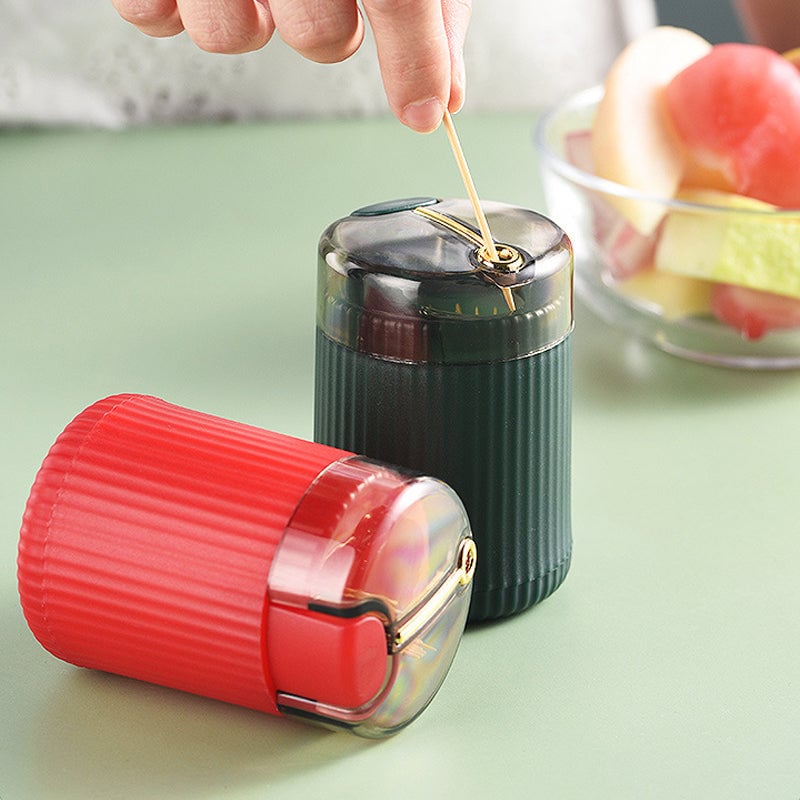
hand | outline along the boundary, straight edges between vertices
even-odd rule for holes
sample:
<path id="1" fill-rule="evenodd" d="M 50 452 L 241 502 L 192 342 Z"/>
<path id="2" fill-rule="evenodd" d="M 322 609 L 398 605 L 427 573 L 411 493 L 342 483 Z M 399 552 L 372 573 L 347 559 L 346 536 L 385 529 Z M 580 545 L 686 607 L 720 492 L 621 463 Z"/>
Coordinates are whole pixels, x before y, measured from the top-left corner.
<path id="1" fill-rule="evenodd" d="M 353 54 L 361 44 L 364 32 L 364 22 L 356 0 L 112 0 L 120 16 L 147 34 L 158 37 L 172 36 L 184 30 L 200 48 L 211 52 L 242 53 L 262 48 L 277 30 L 284 41 L 306 58 L 321 63 L 339 62 Z M 455 113 L 463 104 L 465 80 L 462 51 L 471 9 L 471 0 L 363 0 L 364 10 L 374 33 L 385 90 L 392 110 L 401 122 L 418 132 L 429 132 L 438 127 L 446 108 Z"/>

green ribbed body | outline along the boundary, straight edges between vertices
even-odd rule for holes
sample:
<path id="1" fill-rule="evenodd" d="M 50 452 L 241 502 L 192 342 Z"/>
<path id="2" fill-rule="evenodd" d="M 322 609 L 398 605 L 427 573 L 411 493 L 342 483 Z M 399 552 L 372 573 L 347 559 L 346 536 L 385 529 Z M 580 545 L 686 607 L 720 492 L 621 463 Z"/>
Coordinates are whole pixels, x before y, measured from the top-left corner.
<path id="1" fill-rule="evenodd" d="M 316 359 L 315 440 L 437 477 L 451 485 L 465 504 L 478 548 L 478 563 L 469 620 L 476 621 L 514 614 L 544 599 L 561 584 L 569 568 L 572 541 L 570 519 L 571 337 L 544 351 L 523 358 L 479 364 L 410 363 L 387 360 L 357 352 L 335 342 L 318 330 Z"/>

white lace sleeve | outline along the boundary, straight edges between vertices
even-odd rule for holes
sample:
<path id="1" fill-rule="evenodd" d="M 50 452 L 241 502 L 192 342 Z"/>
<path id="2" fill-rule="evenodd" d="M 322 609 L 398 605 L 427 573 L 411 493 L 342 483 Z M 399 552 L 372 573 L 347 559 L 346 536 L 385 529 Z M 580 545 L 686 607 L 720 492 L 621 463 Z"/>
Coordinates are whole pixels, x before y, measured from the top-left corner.
<path id="1" fill-rule="evenodd" d="M 308 63 L 276 38 L 261 51 L 236 57 L 200 52 L 186 36 L 151 40 L 120 19 L 108 0 L 4 0 L 0 5 L 0 124 L 71 124 L 116 127 L 153 122 L 384 113 L 387 109 L 373 44 L 369 37 L 357 54 L 338 66 Z M 559 0 L 476 0 L 466 48 L 469 109 L 536 108 L 569 91 L 598 81 L 628 37 L 656 21 L 651 0 Z"/>

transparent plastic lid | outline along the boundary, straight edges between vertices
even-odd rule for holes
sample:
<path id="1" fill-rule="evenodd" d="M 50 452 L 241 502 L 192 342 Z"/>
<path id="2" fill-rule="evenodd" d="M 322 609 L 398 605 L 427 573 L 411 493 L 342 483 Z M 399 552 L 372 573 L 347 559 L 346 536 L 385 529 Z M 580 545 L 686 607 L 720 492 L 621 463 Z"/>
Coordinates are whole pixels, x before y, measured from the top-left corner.
<path id="1" fill-rule="evenodd" d="M 558 344 L 572 329 L 572 248 L 564 232 L 546 217 L 524 208 L 489 202 L 483 204 L 499 257 L 493 262 L 485 248 L 469 201 L 414 198 L 368 206 L 332 224 L 321 237 L 319 253 L 318 326 L 326 336 L 352 349 L 387 359 L 441 363 L 474 363 L 522 357 Z"/>
<path id="2" fill-rule="evenodd" d="M 444 483 L 354 457 L 334 463 L 320 475 L 298 507 L 277 550 L 268 579 L 267 652 L 279 710 L 325 724 L 346 727 L 365 737 L 390 735 L 411 722 L 429 704 L 444 679 L 460 642 L 469 606 L 476 554 L 463 504 Z"/>

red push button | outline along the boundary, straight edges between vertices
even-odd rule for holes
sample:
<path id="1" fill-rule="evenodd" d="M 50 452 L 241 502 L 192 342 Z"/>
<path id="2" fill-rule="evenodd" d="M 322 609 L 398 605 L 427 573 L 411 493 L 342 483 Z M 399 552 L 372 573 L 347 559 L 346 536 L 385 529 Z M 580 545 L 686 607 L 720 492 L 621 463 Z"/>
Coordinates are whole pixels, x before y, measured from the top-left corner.
<path id="1" fill-rule="evenodd" d="M 277 691 L 345 709 L 355 709 L 366 704 L 378 694 L 386 678 L 388 663 L 387 641 L 384 626 L 379 617 L 367 615 L 351 619 L 344 619 L 302 609 L 273 606 L 269 607 L 266 642 L 270 672 Z"/>

